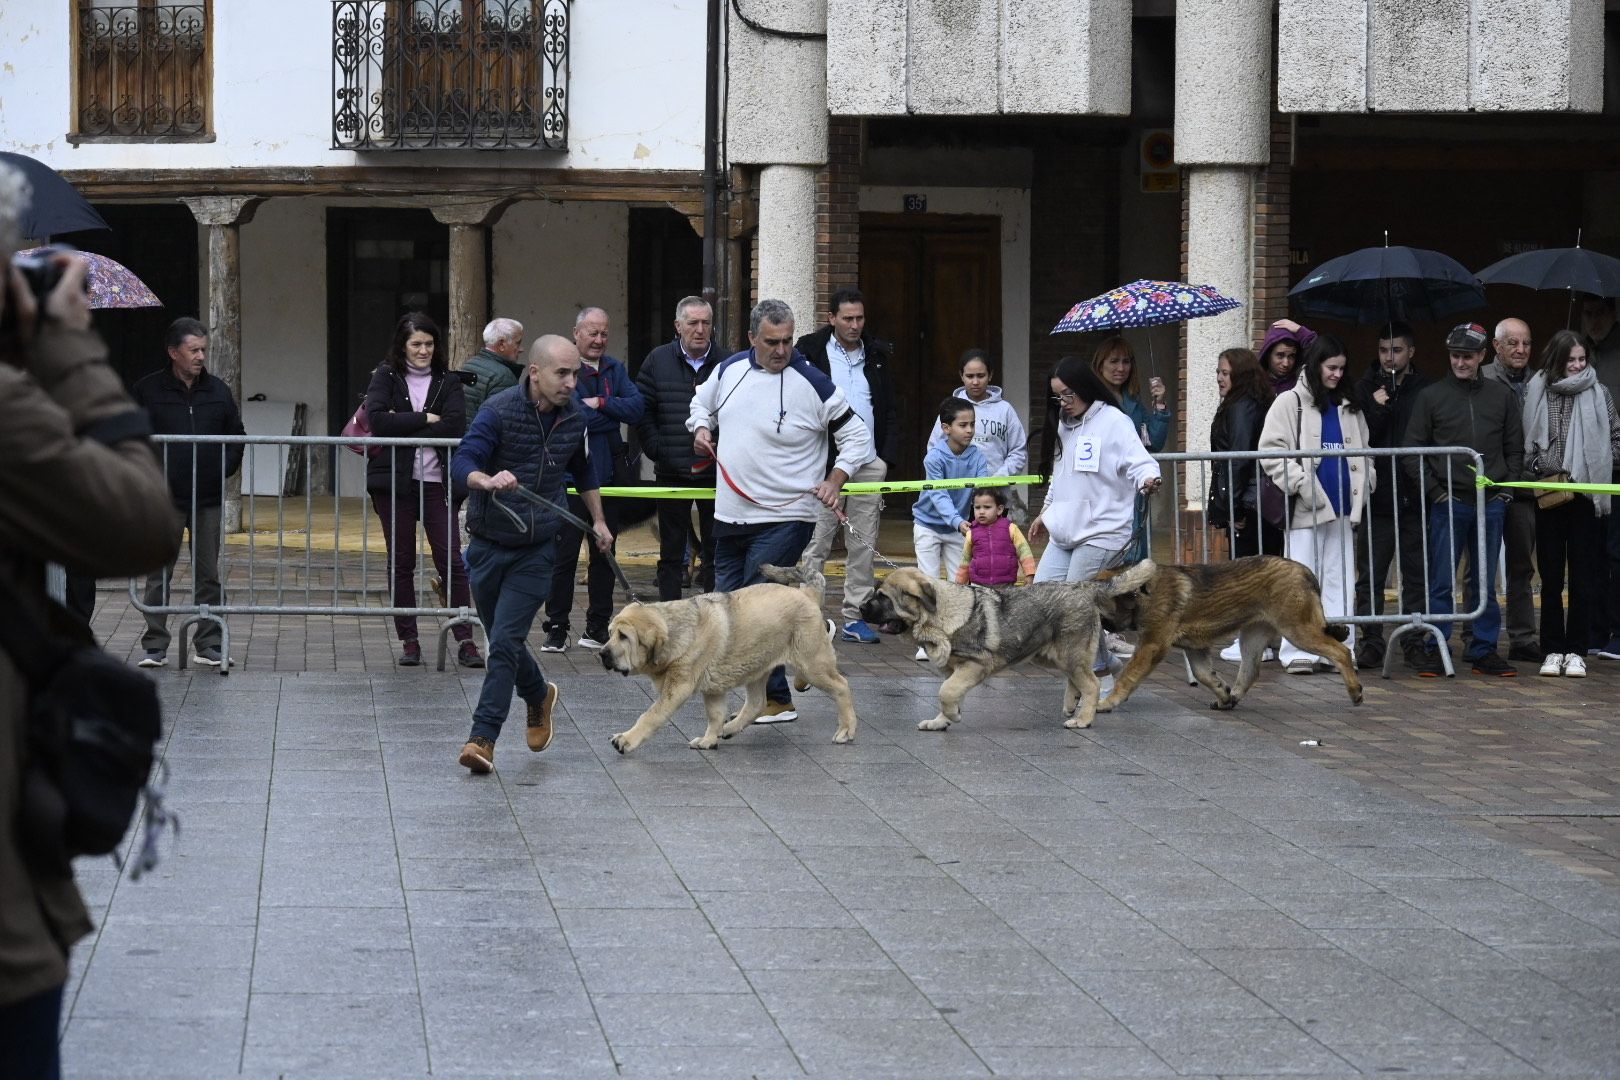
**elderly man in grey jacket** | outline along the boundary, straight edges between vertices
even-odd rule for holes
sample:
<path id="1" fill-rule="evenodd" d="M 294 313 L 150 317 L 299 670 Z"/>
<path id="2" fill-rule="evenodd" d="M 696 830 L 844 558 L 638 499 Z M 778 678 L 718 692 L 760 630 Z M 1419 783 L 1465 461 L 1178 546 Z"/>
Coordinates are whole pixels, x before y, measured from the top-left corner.
<path id="1" fill-rule="evenodd" d="M 1533 593 L 1535 573 L 1535 505 L 1533 493 L 1522 489 L 1508 502 L 1504 524 L 1506 595 L 1505 626 L 1510 646 L 1507 659 L 1515 661 L 1539 661 L 1542 657 Z M 1533 339 L 1528 323 L 1510 316 L 1497 323 L 1492 344 L 1496 359 L 1481 369 L 1481 378 L 1498 381 L 1513 391 L 1522 409 L 1526 386 L 1532 373 Z M 1465 642 L 1470 639 L 1470 631 L 1465 628 L 1462 635 Z"/>

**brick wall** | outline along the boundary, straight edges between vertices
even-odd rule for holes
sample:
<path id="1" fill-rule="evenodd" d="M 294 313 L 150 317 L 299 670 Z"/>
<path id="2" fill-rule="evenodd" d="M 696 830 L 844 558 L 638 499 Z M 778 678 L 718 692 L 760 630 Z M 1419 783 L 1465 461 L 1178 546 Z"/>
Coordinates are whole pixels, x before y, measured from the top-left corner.
<path id="1" fill-rule="evenodd" d="M 1255 187 L 1253 294 L 1251 306 L 1251 331 L 1256 347 L 1272 322 L 1288 314 L 1287 292 L 1290 287 L 1290 232 L 1292 196 L 1291 125 L 1289 116 L 1273 115 L 1271 127 L 1270 163 L 1258 173 Z"/>
<path id="2" fill-rule="evenodd" d="M 825 304 L 838 288 L 859 284 L 859 205 L 858 194 L 864 134 L 862 121 L 854 118 L 831 117 L 828 130 L 828 163 L 817 175 L 816 267 L 816 296 L 819 307 L 813 319 L 810 312 L 800 316 L 812 325 L 821 324 Z"/>

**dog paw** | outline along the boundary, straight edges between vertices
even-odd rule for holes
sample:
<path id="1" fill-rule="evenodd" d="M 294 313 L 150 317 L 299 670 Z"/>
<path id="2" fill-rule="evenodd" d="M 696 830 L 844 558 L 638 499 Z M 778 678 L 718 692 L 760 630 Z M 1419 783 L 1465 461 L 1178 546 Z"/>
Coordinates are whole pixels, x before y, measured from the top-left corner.
<path id="1" fill-rule="evenodd" d="M 1099 702 L 1095 711 L 1098 713 L 1106 713 L 1111 712 L 1121 703 L 1111 697 Z"/>
<path id="2" fill-rule="evenodd" d="M 950 721 L 941 714 L 930 719 L 919 722 L 917 726 L 917 730 L 930 731 L 935 731 L 946 730 L 950 725 Z"/>
<path id="3" fill-rule="evenodd" d="M 836 744 L 846 744 L 852 742 L 854 738 L 854 732 L 840 729 L 834 734 L 833 741 Z"/>
<path id="4" fill-rule="evenodd" d="M 632 748 L 627 732 L 616 734 L 610 737 L 610 742 L 614 748 L 619 754 L 624 755 Z"/>
<path id="5" fill-rule="evenodd" d="M 1358 692 L 1350 696 L 1353 706 L 1360 706 L 1363 702 L 1363 697 L 1362 693 Z"/>
<path id="6" fill-rule="evenodd" d="M 1064 727 L 1072 730 L 1076 730 L 1088 728 L 1092 725 L 1093 718 L 1082 718 L 1079 716 L 1075 716 L 1065 721 Z"/>
<path id="7" fill-rule="evenodd" d="M 1238 701 L 1235 699 L 1218 699 L 1210 703 L 1210 709 L 1218 711 L 1228 711 L 1233 709 Z"/>
<path id="8" fill-rule="evenodd" d="M 694 749 L 703 750 L 713 749 L 717 746 L 718 740 L 707 735 L 703 735 L 694 738 L 689 741 L 689 747 Z"/>

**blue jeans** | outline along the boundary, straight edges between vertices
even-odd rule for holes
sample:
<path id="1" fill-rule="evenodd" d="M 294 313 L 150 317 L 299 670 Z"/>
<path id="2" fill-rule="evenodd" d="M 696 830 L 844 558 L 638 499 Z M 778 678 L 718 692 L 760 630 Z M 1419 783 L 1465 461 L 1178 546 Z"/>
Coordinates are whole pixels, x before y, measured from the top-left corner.
<path id="1" fill-rule="evenodd" d="M 762 565 L 793 566 L 798 562 L 814 531 L 815 523 L 806 521 L 789 521 L 757 525 L 739 525 L 716 520 L 715 525 L 715 587 L 717 591 L 728 592 L 762 582 L 759 569 Z M 767 699 L 772 702 L 791 703 L 792 699 L 783 666 L 778 666 L 771 672 L 767 686 Z"/>
<path id="2" fill-rule="evenodd" d="M 1473 501 L 1452 499 L 1431 508 L 1428 518 L 1429 599 L 1431 612 L 1441 614 L 1453 613 L 1454 580 L 1457 563 L 1464 549 L 1471 553 L 1465 596 L 1480 596 L 1480 568 L 1477 564 L 1476 511 Z M 1501 616 L 1495 585 L 1507 505 L 1501 499 L 1488 499 L 1485 512 L 1484 610 L 1471 624 L 1472 636 L 1467 655 L 1468 660 L 1475 660 L 1496 650 L 1501 624 Z M 1443 637 L 1449 639 L 1451 622 L 1435 620 L 1435 625 Z"/>
<path id="3" fill-rule="evenodd" d="M 541 704 L 546 692 L 546 682 L 527 641 L 535 617 L 550 591 L 555 547 L 550 541 L 522 547 L 504 547 L 475 538 L 468 545 L 465 555 L 473 603 L 485 628 L 489 650 L 482 688 L 473 715 L 471 736 L 496 740 L 510 709 L 514 689 L 526 703 Z"/>

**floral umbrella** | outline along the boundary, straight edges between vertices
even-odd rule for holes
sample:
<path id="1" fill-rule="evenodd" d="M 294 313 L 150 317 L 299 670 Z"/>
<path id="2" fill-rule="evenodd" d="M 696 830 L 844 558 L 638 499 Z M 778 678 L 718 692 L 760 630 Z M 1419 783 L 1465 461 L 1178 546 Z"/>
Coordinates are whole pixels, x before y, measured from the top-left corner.
<path id="1" fill-rule="evenodd" d="M 1239 301 L 1224 296 L 1212 286 L 1146 279 L 1140 279 L 1093 298 L 1079 302 L 1055 326 L 1051 333 L 1082 332 L 1144 327 L 1178 322 L 1218 314 L 1241 306 Z"/>
<path id="2" fill-rule="evenodd" d="M 91 309 L 162 307 L 162 302 L 144 282 L 124 265 L 109 257 L 91 252 L 75 251 L 74 255 L 88 263 L 87 286 Z M 17 254 L 31 254 L 48 250 L 44 248 L 32 248 Z"/>

